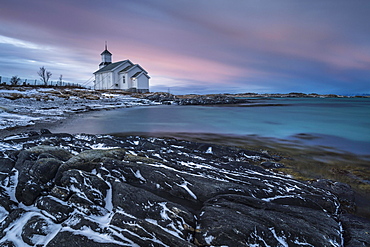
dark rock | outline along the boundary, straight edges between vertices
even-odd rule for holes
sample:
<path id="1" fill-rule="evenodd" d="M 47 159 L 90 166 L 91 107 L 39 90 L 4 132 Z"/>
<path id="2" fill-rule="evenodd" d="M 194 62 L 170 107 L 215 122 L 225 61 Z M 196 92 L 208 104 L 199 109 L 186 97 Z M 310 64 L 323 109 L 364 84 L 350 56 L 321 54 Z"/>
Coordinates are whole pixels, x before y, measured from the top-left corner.
<path id="1" fill-rule="evenodd" d="M 47 246 L 181 246 L 333 246 L 364 246 L 368 245 L 369 222 L 364 219 L 341 213 L 348 211 L 343 205 L 353 201 L 353 191 L 345 184 L 324 180 L 308 183 L 299 181 L 274 173 L 268 169 L 277 168 L 285 158 L 272 156 L 266 153 L 216 145 L 158 138 L 146 138 L 137 136 L 119 137 L 105 136 L 52 134 L 45 132 L 40 135 L 8 139 L 14 143 L 35 146 L 21 151 L 6 151 L 0 160 L 0 174 L 3 179 L 0 183 L 0 213 L 4 219 L 0 224 L 0 246 L 32 245 Z M 23 230 L 16 241 L 8 236 L 19 234 L 19 229 Z M 92 145 L 105 147 L 106 149 L 91 149 Z M 24 226 L 16 227 L 21 221 Z"/>
<path id="2" fill-rule="evenodd" d="M 45 129 L 41 129 L 40 132 L 42 135 L 49 134 L 53 134 L 49 131 L 51 130 Z"/>
<path id="3" fill-rule="evenodd" d="M 19 155 L 16 163 L 15 168 L 22 172 L 27 171 L 31 168 L 27 165 L 29 165 L 29 161 L 36 161 L 39 157 L 39 155 L 43 155 L 48 154 L 53 156 L 50 157 L 53 157 L 62 161 L 65 161 L 69 159 L 72 155 L 66 150 L 62 148 L 49 146 L 35 146 L 35 147 L 25 150 L 21 151 Z"/>
<path id="4" fill-rule="evenodd" d="M 195 234 L 196 242 L 204 246 L 210 245 L 217 246 L 225 245 L 232 246 L 249 246 L 253 245 L 262 246 L 294 246 L 298 243 L 315 246 L 328 246 L 328 239 L 330 239 L 334 245 L 341 246 L 341 241 L 340 226 L 334 218 L 324 212 L 290 205 L 289 207 L 250 197 L 231 195 L 222 195 L 208 201 L 202 209 L 199 218 L 197 230 Z"/>
<path id="5" fill-rule="evenodd" d="M 52 221 L 53 219 L 56 223 L 60 223 L 64 221 L 70 216 L 73 211 L 73 208 L 66 203 L 55 198 L 48 196 L 44 196 L 46 197 L 41 197 L 37 200 L 36 205 L 39 209 L 46 211 L 48 214 L 52 216 Z"/>
<path id="6" fill-rule="evenodd" d="M 20 174 L 19 177 L 19 183 L 17 184 L 16 193 L 16 197 L 18 201 L 23 203 L 28 206 L 34 203 L 34 202 L 38 196 L 40 196 L 43 189 L 42 185 L 38 183 L 38 180 L 32 178 L 24 174 Z"/>
<path id="7" fill-rule="evenodd" d="M 0 243 L 0 247 L 18 247 L 11 241 L 5 241 Z"/>
<path id="8" fill-rule="evenodd" d="M 87 215 L 93 215 L 102 216 L 108 213 L 108 212 L 104 207 L 97 205 L 86 197 L 83 193 L 76 193 L 78 194 L 74 194 L 69 198 L 68 202 L 75 208 Z"/>
<path id="9" fill-rule="evenodd" d="M 105 232 L 103 228 L 97 223 L 87 218 L 86 215 L 80 213 L 76 213 L 72 215 L 71 215 L 70 219 L 66 222 L 63 223 L 64 226 L 67 226 L 75 230 L 82 230 L 88 228 L 95 232 L 101 233 Z"/>
<path id="10" fill-rule="evenodd" d="M 2 207 L 8 212 L 16 208 L 17 207 L 17 203 L 11 200 L 9 196 L 2 188 L 1 186 L 0 189 L 0 207 Z"/>
<path id="11" fill-rule="evenodd" d="M 13 168 L 15 164 L 16 163 L 12 160 L 8 158 L 0 158 L 0 176 L 1 174 L 1 173 L 6 174 L 10 173 L 10 172 Z"/>
<path id="12" fill-rule="evenodd" d="M 17 173 L 15 169 L 10 170 L 10 165 L 8 168 L 5 164 L 3 168 L 4 173 L 0 172 L 0 210 L 2 206 L 6 211 L 8 211 L 9 212 L 17 207 L 17 202 L 16 202 L 10 197 L 9 190 L 11 190 L 16 185 L 17 181 Z M 8 171 L 8 173 L 5 172 Z"/>
<path id="13" fill-rule="evenodd" d="M 72 155 L 64 149 L 56 147 L 44 146 L 35 146 L 35 147 L 25 150 L 19 153 L 15 168 L 19 171 L 18 182 L 16 190 L 16 197 L 18 201 L 22 202 L 26 205 L 30 205 L 34 202 L 37 197 L 41 195 L 41 192 L 45 189 L 46 183 L 50 181 L 54 176 L 58 167 L 62 162 L 58 160 L 67 160 Z M 48 154 L 56 158 L 49 159 L 39 159 L 40 156 L 44 156 Z"/>
<path id="14" fill-rule="evenodd" d="M 95 169 L 103 157 L 107 157 L 119 159 L 123 159 L 126 153 L 124 149 L 118 149 L 99 150 L 99 149 L 94 150 L 90 150 L 84 151 L 70 159 L 62 165 L 60 167 L 56 175 L 55 180 L 56 184 L 60 184 L 60 180 L 63 175 L 63 172 L 73 169 L 77 169 L 90 172 Z"/>
<path id="15" fill-rule="evenodd" d="M 43 218 L 39 216 L 32 216 L 23 227 L 22 230 L 22 234 L 21 234 L 23 241 L 29 245 L 33 246 L 38 242 L 34 242 L 35 238 L 36 240 L 38 236 L 46 236 L 48 233 L 47 229 L 48 225 L 47 221 Z"/>
<path id="16" fill-rule="evenodd" d="M 189 231 L 186 229 L 195 228 L 194 215 L 181 205 L 170 202 L 169 201 L 143 189 L 137 188 L 125 183 L 113 183 L 113 189 L 112 198 L 113 206 L 121 208 L 126 212 L 140 219 L 149 219 L 155 221 L 159 225 L 166 229 L 169 225 L 176 228 L 179 235 L 181 231 L 181 236 L 184 240 L 188 237 Z M 170 228 L 169 230 L 174 230 Z"/>
<path id="17" fill-rule="evenodd" d="M 37 136 L 40 134 L 35 131 L 31 131 L 27 133 L 29 136 Z"/>
<path id="18" fill-rule="evenodd" d="M 20 152 L 19 150 L 6 150 L 2 152 L 4 156 L 5 154 L 7 158 L 8 157 L 10 160 L 15 161 L 18 159 L 18 156 Z"/>
<path id="19" fill-rule="evenodd" d="M 156 94 L 147 96 L 146 99 L 148 99 L 155 102 L 159 102 L 163 104 L 172 104 L 172 103 L 180 105 L 210 105 L 229 104 L 233 104 L 248 103 L 249 101 L 245 99 L 238 98 L 217 94 L 219 95 L 197 95 L 177 97 L 174 95 L 162 93 L 158 93 Z"/>
<path id="20" fill-rule="evenodd" d="M 50 195 L 57 198 L 62 200 L 65 201 L 70 197 L 71 193 L 69 189 L 62 187 L 58 186 L 54 186 L 52 190 L 50 191 Z"/>
<path id="21" fill-rule="evenodd" d="M 344 233 L 344 246 L 349 247 L 361 247 L 370 246 L 370 220 L 369 220 L 349 214 L 344 214 L 340 216 L 340 219 L 343 225 Z"/>
<path id="22" fill-rule="evenodd" d="M 83 246 L 94 247 L 115 247 L 120 246 L 124 244 L 129 247 L 130 242 L 125 242 L 119 241 L 115 242 L 114 239 L 110 239 L 105 236 L 105 242 L 101 242 L 103 241 L 101 240 L 98 242 L 95 241 L 86 236 L 76 233 L 69 231 L 61 231 L 45 246 L 50 247 L 79 247 Z"/>
<path id="23" fill-rule="evenodd" d="M 39 158 L 32 167 L 30 171 L 30 175 L 35 177 L 43 183 L 45 184 L 48 182 L 53 180 L 57 172 L 58 168 L 62 165 L 63 161 L 53 158 Z"/>
<path id="24" fill-rule="evenodd" d="M 121 233 L 126 237 L 134 242 L 140 246 L 177 246 L 192 247 L 197 246 L 181 238 L 177 237 L 170 233 L 170 231 L 174 231 L 174 229 L 168 229 L 166 230 L 162 227 L 158 226 L 157 222 L 148 220 L 138 219 L 134 217 L 131 217 L 126 214 L 116 213 L 113 217 L 110 223 L 115 226 L 121 229 L 125 229 Z M 192 228 L 186 229 L 190 232 L 195 230 Z M 188 240 L 192 240 L 191 236 Z"/>
<path id="25" fill-rule="evenodd" d="M 154 95 L 150 95 L 146 97 L 146 99 L 156 102 L 160 102 L 166 104 L 170 104 L 170 102 L 174 101 L 176 97 L 174 95 L 168 94 L 152 94 Z"/>
<path id="26" fill-rule="evenodd" d="M 214 95 L 212 96 L 196 96 L 192 98 L 178 98 L 174 101 L 179 105 L 209 105 L 228 104 L 233 104 L 248 103 L 249 101 L 245 99 L 239 99 L 232 97 L 221 95 Z"/>
<path id="27" fill-rule="evenodd" d="M 341 209 L 345 211 L 350 212 L 352 213 L 356 211 L 355 198 L 355 193 L 353 189 L 352 189 L 350 185 L 326 179 L 320 179 L 316 181 L 311 181 L 310 184 L 317 187 L 327 190 L 331 192 L 337 196 L 341 204 Z"/>
<path id="28" fill-rule="evenodd" d="M 5 236 L 7 232 L 6 230 L 7 228 L 11 228 L 11 224 L 13 224 L 17 220 L 23 216 L 26 212 L 24 209 L 18 208 L 13 210 L 8 214 L 8 215 L 0 224 L 0 239 L 1 239 Z"/>
<path id="29" fill-rule="evenodd" d="M 69 188 L 69 190 L 75 193 L 79 193 L 83 194 L 86 199 L 90 201 L 96 205 L 104 207 L 105 205 L 105 198 L 107 191 L 109 187 L 106 182 L 97 176 L 93 174 L 83 171 L 72 169 L 74 170 L 69 170 L 63 173 L 61 180 L 61 185 L 64 187 Z"/>
<path id="30" fill-rule="evenodd" d="M 262 166 L 265 168 L 271 169 L 276 168 L 284 168 L 284 165 L 283 164 L 269 161 L 265 161 L 267 162 L 262 162 L 261 165 Z"/>

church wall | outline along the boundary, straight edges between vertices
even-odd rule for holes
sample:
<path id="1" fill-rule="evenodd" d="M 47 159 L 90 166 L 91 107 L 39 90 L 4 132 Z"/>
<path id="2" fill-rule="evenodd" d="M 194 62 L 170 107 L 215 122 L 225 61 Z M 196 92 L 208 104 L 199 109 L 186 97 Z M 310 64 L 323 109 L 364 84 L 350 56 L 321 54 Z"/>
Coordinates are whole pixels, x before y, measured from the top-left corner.
<path id="1" fill-rule="evenodd" d="M 104 78 L 103 76 L 103 81 L 104 89 L 110 89 L 112 88 L 112 84 L 111 83 L 113 78 L 112 77 L 113 73 L 109 72 L 103 74 Z"/>
<path id="2" fill-rule="evenodd" d="M 129 89 L 129 82 L 127 77 L 127 73 L 121 73 L 119 74 L 120 78 L 121 89 L 125 90 Z"/>
<path id="3" fill-rule="evenodd" d="M 95 75 L 95 89 L 110 89 L 112 78 L 112 74 L 111 72 L 108 72 L 104 73 L 100 73 Z"/>
<path id="4" fill-rule="evenodd" d="M 120 84 L 118 72 L 114 71 L 116 72 L 112 72 L 111 75 L 112 73 L 111 81 L 110 85 L 111 83 L 110 89 L 118 89 L 122 88 L 120 86 Z"/>
<path id="5" fill-rule="evenodd" d="M 138 72 L 143 71 L 139 68 L 138 67 L 134 68 L 128 72 L 129 86 L 129 88 L 138 88 L 137 82 L 134 80 L 132 80 L 132 76 L 136 74 Z"/>
<path id="6" fill-rule="evenodd" d="M 143 75 L 137 78 L 137 88 L 140 89 L 148 89 L 149 92 L 149 79 L 144 75 Z"/>
<path id="7" fill-rule="evenodd" d="M 95 89 L 102 89 L 103 87 L 103 82 L 102 78 L 103 78 L 102 74 L 96 74 L 95 77 Z"/>
<path id="8" fill-rule="evenodd" d="M 131 64 L 128 62 L 126 62 L 115 68 L 113 73 L 113 75 L 114 73 L 112 82 L 114 86 L 114 89 L 120 89 L 124 90 L 128 89 L 127 83 L 128 81 L 126 77 L 125 79 L 125 83 L 123 83 L 123 74 L 126 74 L 124 73 L 120 73 L 120 71 L 129 65 Z"/>

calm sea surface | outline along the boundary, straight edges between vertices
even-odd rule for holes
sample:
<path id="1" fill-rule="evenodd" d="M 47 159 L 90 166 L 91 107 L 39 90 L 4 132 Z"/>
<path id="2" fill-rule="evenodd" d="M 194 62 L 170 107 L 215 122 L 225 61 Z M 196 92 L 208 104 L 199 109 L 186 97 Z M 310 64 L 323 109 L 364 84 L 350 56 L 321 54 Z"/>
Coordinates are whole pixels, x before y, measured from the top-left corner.
<path id="1" fill-rule="evenodd" d="M 324 145 L 359 154 L 370 154 L 370 98 L 274 98 L 272 99 L 251 99 L 254 103 L 249 105 L 233 106 L 169 106 L 165 105 L 127 108 L 89 113 L 75 119 L 60 127 L 53 129 L 53 131 L 60 132 L 98 134 L 127 133 L 176 133 L 210 133 L 226 135 L 235 135 L 239 136 L 252 135 L 288 140 L 299 140 L 308 145 Z"/>

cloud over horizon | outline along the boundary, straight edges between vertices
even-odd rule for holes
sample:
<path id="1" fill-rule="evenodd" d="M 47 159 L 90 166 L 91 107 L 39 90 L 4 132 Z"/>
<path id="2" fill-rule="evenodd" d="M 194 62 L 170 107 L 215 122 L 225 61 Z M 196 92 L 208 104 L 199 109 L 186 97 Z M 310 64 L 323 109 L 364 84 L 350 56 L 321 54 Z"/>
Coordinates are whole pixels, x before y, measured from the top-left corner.
<path id="1" fill-rule="evenodd" d="M 113 61 L 128 59 L 143 66 L 151 74 L 151 91 L 165 91 L 169 88 L 175 93 L 254 92 L 288 92 L 292 91 L 326 93 L 370 93 L 370 17 L 368 13 L 370 9 L 370 2 L 365 0 L 349 1 L 342 0 L 334 1 L 301 1 L 285 0 L 279 1 L 235 0 L 231 1 L 221 0 L 208 1 L 182 0 L 176 1 L 154 0 L 124 1 L 115 0 L 106 2 L 94 0 L 90 1 L 40 1 L 15 0 L 3 2 L 0 11 L 0 76 L 14 76 L 37 79 L 37 71 L 39 67 L 44 66 L 53 73 L 54 81 L 62 74 L 64 79 L 72 82 L 85 83 L 98 68 L 100 61 L 100 54 L 104 47 L 104 42 L 108 40 L 108 48 L 113 54 Z"/>

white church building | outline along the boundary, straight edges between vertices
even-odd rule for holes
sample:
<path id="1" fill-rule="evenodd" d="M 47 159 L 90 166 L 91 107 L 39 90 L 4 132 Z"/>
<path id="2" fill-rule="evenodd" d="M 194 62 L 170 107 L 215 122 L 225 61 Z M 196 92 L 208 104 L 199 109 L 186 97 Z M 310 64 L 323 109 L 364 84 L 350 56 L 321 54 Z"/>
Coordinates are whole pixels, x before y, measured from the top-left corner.
<path id="1" fill-rule="evenodd" d="M 102 61 L 99 66 L 99 70 L 93 73 L 95 76 L 94 89 L 98 90 L 105 89 L 119 89 L 131 92 L 137 92 L 142 93 L 149 92 L 149 80 L 150 78 L 147 71 L 138 64 L 134 64 L 129 60 L 125 60 L 117 62 L 112 63 L 112 54 L 107 49 L 107 45 L 105 45 L 105 50 L 101 53 L 101 57 Z"/>

